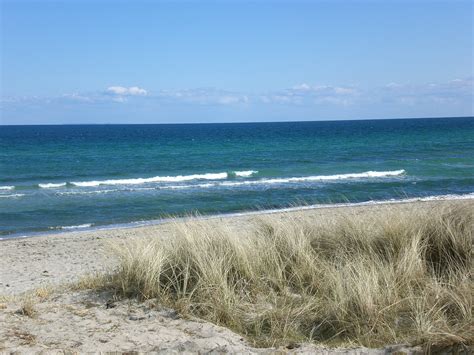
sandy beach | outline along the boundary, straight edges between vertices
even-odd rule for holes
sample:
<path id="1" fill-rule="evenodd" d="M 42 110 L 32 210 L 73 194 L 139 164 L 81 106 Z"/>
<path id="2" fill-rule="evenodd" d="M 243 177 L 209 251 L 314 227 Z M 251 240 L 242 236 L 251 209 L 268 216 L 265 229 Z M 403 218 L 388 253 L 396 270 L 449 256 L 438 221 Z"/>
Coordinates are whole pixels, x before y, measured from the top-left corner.
<path id="1" fill-rule="evenodd" d="M 242 337 L 224 328 L 196 319 L 182 319 L 172 310 L 164 308 L 151 301 L 143 303 L 113 299 L 111 294 L 74 289 L 70 287 L 83 277 L 113 268 L 118 263 L 109 251 L 108 243 L 126 241 L 134 238 L 155 237 L 165 240 L 170 237 L 170 222 L 143 227 L 61 233 L 27 238 L 8 239 L 0 242 L 0 350 L 39 351 L 43 350 L 88 352 L 93 351 L 128 351 L 132 350 L 166 352 L 259 352 L 272 350 L 251 348 Z M 415 206 L 423 208 L 442 202 L 431 201 L 369 206 L 352 207 L 352 213 L 363 214 L 386 208 L 407 209 Z M 241 231 L 251 226 L 261 215 L 249 215 L 209 219 L 214 223 L 222 224 Z M 315 209 L 274 214 L 279 218 L 284 219 L 299 214 L 304 214 L 318 219 L 350 207 Z M 25 302 L 34 298 L 34 314 L 26 316 L 20 312 Z M 328 350 L 308 345 L 299 346 L 295 351 L 328 353 Z M 337 353 L 357 352 L 368 353 L 367 349 L 339 349 Z M 474 209 L 474 200 L 449 202 L 467 204 Z M 370 353 L 388 353 L 384 350 L 370 350 Z M 421 350 L 412 348 L 409 353 Z"/>
<path id="2" fill-rule="evenodd" d="M 171 221 L 160 224 L 146 226 L 88 231 L 79 231 L 49 234 L 24 238 L 7 239 L 0 241 L 0 295 L 14 295 L 41 287 L 54 285 L 56 286 L 77 281 L 81 276 L 103 271 L 114 266 L 116 261 L 107 250 L 107 243 L 136 238 L 153 237 L 166 239 L 170 234 Z M 224 223 L 232 228 L 240 229 L 247 228 L 260 216 L 270 214 L 283 218 L 296 214 L 301 214 L 318 217 L 329 216 L 337 211 L 353 210 L 357 214 L 369 213 L 376 210 L 394 208 L 404 209 L 416 206 L 433 206 L 446 201 L 421 201 L 419 202 L 406 202 L 356 206 L 352 207 L 332 207 L 297 210 L 289 212 L 272 212 L 251 213 L 247 215 L 215 217 L 209 219 L 215 223 Z M 470 203 L 474 205 L 474 200 L 460 201 L 453 200 L 452 203 Z"/>

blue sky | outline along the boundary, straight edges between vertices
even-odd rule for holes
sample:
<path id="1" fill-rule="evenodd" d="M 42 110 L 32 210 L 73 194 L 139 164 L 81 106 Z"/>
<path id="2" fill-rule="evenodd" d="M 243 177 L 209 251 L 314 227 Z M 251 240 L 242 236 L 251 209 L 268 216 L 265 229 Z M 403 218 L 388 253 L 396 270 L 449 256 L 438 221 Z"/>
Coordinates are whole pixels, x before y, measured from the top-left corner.
<path id="1" fill-rule="evenodd" d="M 306 120 L 452 116 L 473 116 L 473 10 L 471 1 L 260 1 L 94 1 L 80 0 L 47 1 L 1 0 L 1 124 L 122 123 L 165 123 Z"/>

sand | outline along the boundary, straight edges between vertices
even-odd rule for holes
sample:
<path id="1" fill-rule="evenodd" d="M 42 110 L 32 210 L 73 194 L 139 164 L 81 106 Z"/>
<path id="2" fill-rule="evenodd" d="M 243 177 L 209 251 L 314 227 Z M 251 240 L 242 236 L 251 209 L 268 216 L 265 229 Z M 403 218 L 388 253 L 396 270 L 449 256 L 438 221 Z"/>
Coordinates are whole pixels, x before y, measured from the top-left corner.
<path id="1" fill-rule="evenodd" d="M 172 310 L 163 308 L 152 301 L 141 303 L 131 300 L 114 300 L 111 293 L 71 290 L 70 286 L 85 275 L 103 271 L 114 267 L 118 261 L 109 253 L 107 243 L 151 236 L 165 239 L 170 237 L 171 223 L 141 227 L 73 232 L 0 241 L 0 351 L 96 352 L 118 351 L 122 352 L 137 351 L 143 352 L 174 353 L 240 352 L 249 353 L 272 352 L 277 349 L 256 349 L 249 345 L 241 336 L 221 327 L 196 319 L 182 319 Z M 402 345 L 381 349 L 348 349 L 330 350 L 308 344 L 290 350 L 294 352 L 381 354 L 404 349 Z M 213 223 L 226 223 L 231 228 L 249 228 L 259 215 L 212 218 Z M 379 205 L 354 207 L 355 213 L 370 213 L 373 209 L 413 207 L 414 203 L 428 206 L 439 202 L 431 201 L 392 205 Z M 310 214 L 316 218 L 336 212 L 334 207 L 276 214 L 281 218 L 288 218 L 289 213 L 299 213 Z M 406 353 L 416 353 L 421 350 L 417 348 L 406 348 Z M 470 203 L 474 207 L 474 200 L 453 203 Z M 290 349 L 278 349 L 285 352 Z"/>

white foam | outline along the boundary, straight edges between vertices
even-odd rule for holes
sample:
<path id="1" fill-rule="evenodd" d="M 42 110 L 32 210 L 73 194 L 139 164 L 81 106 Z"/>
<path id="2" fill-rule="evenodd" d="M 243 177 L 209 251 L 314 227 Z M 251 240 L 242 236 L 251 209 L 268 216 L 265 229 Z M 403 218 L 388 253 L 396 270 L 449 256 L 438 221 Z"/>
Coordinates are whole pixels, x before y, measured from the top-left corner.
<path id="1" fill-rule="evenodd" d="M 124 192 L 148 190 L 165 190 L 169 189 L 173 190 L 221 187 L 227 187 L 251 185 L 263 185 L 280 184 L 300 182 L 323 181 L 339 180 L 350 179 L 379 178 L 404 175 L 406 170 L 396 170 L 394 171 L 370 171 L 361 173 L 357 173 L 330 175 L 325 175 L 301 177 L 278 178 L 243 181 L 219 181 L 207 183 L 179 185 L 166 185 L 144 188 L 119 189 L 109 190 L 83 191 L 58 192 L 58 194 L 63 195 L 98 194 L 114 192 Z M 95 181 L 76 183 L 71 184 L 83 187 L 88 186 L 92 187 L 104 184 L 117 185 L 124 184 L 124 185 L 145 183 L 154 178 L 148 179 L 134 179 L 112 180 Z M 242 177 L 249 177 L 258 171 L 237 171 L 235 174 Z M 224 173 L 216 174 L 204 174 L 211 180 L 211 175 L 218 176 L 221 180 Z M 188 175 L 187 178 L 193 176 L 205 176 L 203 175 Z M 160 177 L 161 180 L 168 177 Z M 178 182 L 189 180 L 177 180 Z"/>
<path id="2" fill-rule="evenodd" d="M 0 190 L 12 190 L 16 187 L 13 186 L 0 186 Z"/>
<path id="3" fill-rule="evenodd" d="M 258 173 L 258 171 L 253 170 L 249 170 L 247 171 L 235 171 L 235 175 L 239 177 L 251 177 L 253 175 Z"/>
<path id="4" fill-rule="evenodd" d="M 0 195 L 0 198 L 13 198 L 25 196 L 25 194 L 13 194 L 9 195 Z"/>
<path id="5" fill-rule="evenodd" d="M 61 226 L 60 229 L 68 230 L 73 229 L 89 228 L 93 225 L 89 223 L 86 224 L 77 225 L 67 226 Z"/>
<path id="6" fill-rule="evenodd" d="M 328 175 L 301 177 L 266 179 L 243 181 L 228 181 L 211 183 L 187 185 L 168 185 L 159 187 L 159 189 L 176 189 L 199 188 L 204 188 L 224 186 L 260 185 L 271 184 L 279 184 L 296 182 L 313 181 L 336 180 L 363 178 L 375 178 L 395 176 L 399 176 L 405 174 L 405 170 L 397 170 L 395 171 L 388 171 L 382 172 L 370 171 L 362 173 L 343 174 L 333 175 Z"/>
<path id="7" fill-rule="evenodd" d="M 300 177 L 266 179 L 243 181 L 228 181 L 211 183 L 187 185 L 170 185 L 160 186 L 159 189 L 178 189 L 199 188 L 203 188 L 225 186 L 261 185 L 270 184 L 278 184 L 298 182 L 313 181 L 337 180 L 365 178 L 378 178 L 404 175 L 406 170 L 387 171 L 383 171 L 379 172 L 375 171 L 371 171 L 360 173 L 343 174 Z M 255 171 L 239 172 L 249 174 L 244 176 L 250 176 L 257 172 Z"/>
<path id="8" fill-rule="evenodd" d="M 85 191 L 73 191 L 57 192 L 56 195 L 86 195 L 105 194 L 111 192 L 124 191 L 128 191 L 126 190 L 122 190 L 116 189 L 114 190 L 105 190 Z"/>
<path id="9" fill-rule="evenodd" d="M 65 183 L 51 183 L 39 184 L 37 185 L 41 188 L 54 188 L 63 187 L 67 185 L 67 183 L 63 182 Z"/>
<path id="10" fill-rule="evenodd" d="M 20 236 L 16 236 L 10 237 L 8 236 L 4 237 L 0 237 L 0 241 L 10 239 L 14 239 L 12 238 L 16 239 L 19 238 L 17 239 L 22 238 L 28 238 L 32 236 L 26 235 L 18 235 Z"/>
<path id="11" fill-rule="evenodd" d="M 90 187 L 102 185 L 130 185 L 150 183 L 157 182 L 179 182 L 195 180 L 219 180 L 227 178 L 227 173 L 223 172 L 221 173 L 195 174 L 191 175 L 165 176 L 159 176 L 148 178 L 122 179 L 115 179 L 94 181 L 72 182 L 70 184 L 81 187 Z"/>
<path id="12" fill-rule="evenodd" d="M 234 174 L 239 177 L 250 177 L 259 172 L 254 170 L 248 170 L 246 171 L 237 171 L 229 173 L 225 172 L 187 175 L 167 176 L 158 176 L 147 178 L 116 179 L 99 180 L 91 181 L 87 181 L 71 182 L 72 185 L 80 187 L 92 187 L 102 185 L 133 185 L 160 182 L 182 182 L 196 180 L 226 180 L 230 175 Z"/>
<path id="13" fill-rule="evenodd" d="M 204 183 L 206 184 L 202 184 L 184 185 L 173 185 L 161 186 L 157 189 L 179 189 L 198 188 L 206 188 L 211 187 L 219 185 L 215 183 Z"/>
<path id="14" fill-rule="evenodd" d="M 219 185 L 226 186 L 254 185 L 257 184 L 278 184 L 298 182 L 324 181 L 339 180 L 352 179 L 375 178 L 380 178 L 387 177 L 404 175 L 406 170 L 402 170 L 388 171 L 369 171 L 361 173 L 338 174 L 334 175 L 320 175 L 316 176 L 296 177 L 285 178 L 265 179 L 249 181 L 231 182 L 224 182 Z"/>
<path id="15" fill-rule="evenodd" d="M 469 193 L 460 195 L 450 194 L 445 195 L 431 196 L 416 198 L 412 198 L 404 200 L 403 201 L 411 202 L 412 201 L 428 201 L 449 200 L 461 200 L 474 199 L 474 191 L 473 193 Z"/>

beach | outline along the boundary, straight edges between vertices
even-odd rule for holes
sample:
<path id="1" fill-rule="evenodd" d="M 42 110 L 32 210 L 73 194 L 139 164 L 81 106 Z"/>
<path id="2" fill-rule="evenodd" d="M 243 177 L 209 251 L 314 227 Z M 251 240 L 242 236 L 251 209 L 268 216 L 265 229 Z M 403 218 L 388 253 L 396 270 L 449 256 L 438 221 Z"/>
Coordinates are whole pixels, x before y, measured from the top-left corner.
<path id="1" fill-rule="evenodd" d="M 130 228 L 70 232 L 25 238 L 6 239 L 0 242 L 0 301 L 2 308 L 0 312 L 0 350 L 49 350 L 94 351 L 129 350 L 179 352 L 233 351 L 260 352 L 265 350 L 251 347 L 242 337 L 226 329 L 201 320 L 183 319 L 170 309 L 157 307 L 156 300 L 143 303 L 133 300 L 114 300 L 111 311 L 108 306 L 112 295 L 107 292 L 97 292 L 78 289 L 76 284 L 86 276 L 110 271 L 119 264 L 110 251 L 110 242 L 120 243 L 147 237 L 158 238 L 165 243 L 175 222 Z M 321 208 L 279 213 L 273 212 L 273 217 L 283 220 L 301 215 L 318 220 L 340 212 L 349 212 L 362 216 L 387 209 L 404 210 L 415 208 L 423 209 L 447 203 L 466 206 L 474 211 L 474 201 L 470 200 L 434 201 L 371 205 L 355 207 Z M 242 233 L 256 222 L 262 214 L 212 218 L 208 221 Z M 17 309 L 26 297 L 35 297 L 35 316 L 22 316 Z M 300 351 L 327 351 L 312 345 L 302 345 Z"/>
<path id="2" fill-rule="evenodd" d="M 17 294 L 43 286 L 56 285 L 77 281 L 81 276 L 103 271 L 114 266 L 115 261 L 108 251 L 107 246 L 109 242 L 132 240 L 136 238 L 153 237 L 166 239 L 170 232 L 170 222 L 161 224 L 145 226 L 87 231 L 80 231 L 59 233 L 23 238 L 13 238 L 0 241 L 1 250 L 0 254 L 0 295 Z M 401 209 L 422 206 L 432 206 L 447 201 L 420 201 L 357 206 L 339 207 L 313 208 L 301 210 L 296 209 L 291 212 L 264 211 L 247 215 L 225 217 L 225 216 L 209 219 L 217 223 L 224 222 L 232 228 L 240 229 L 250 226 L 255 219 L 262 215 L 269 213 L 285 218 L 293 214 L 299 214 L 319 216 L 323 218 L 329 216 L 337 210 L 352 210 L 362 214 L 394 207 Z M 474 199 L 470 200 L 452 200 L 452 203 L 469 203 L 474 205 Z"/>

